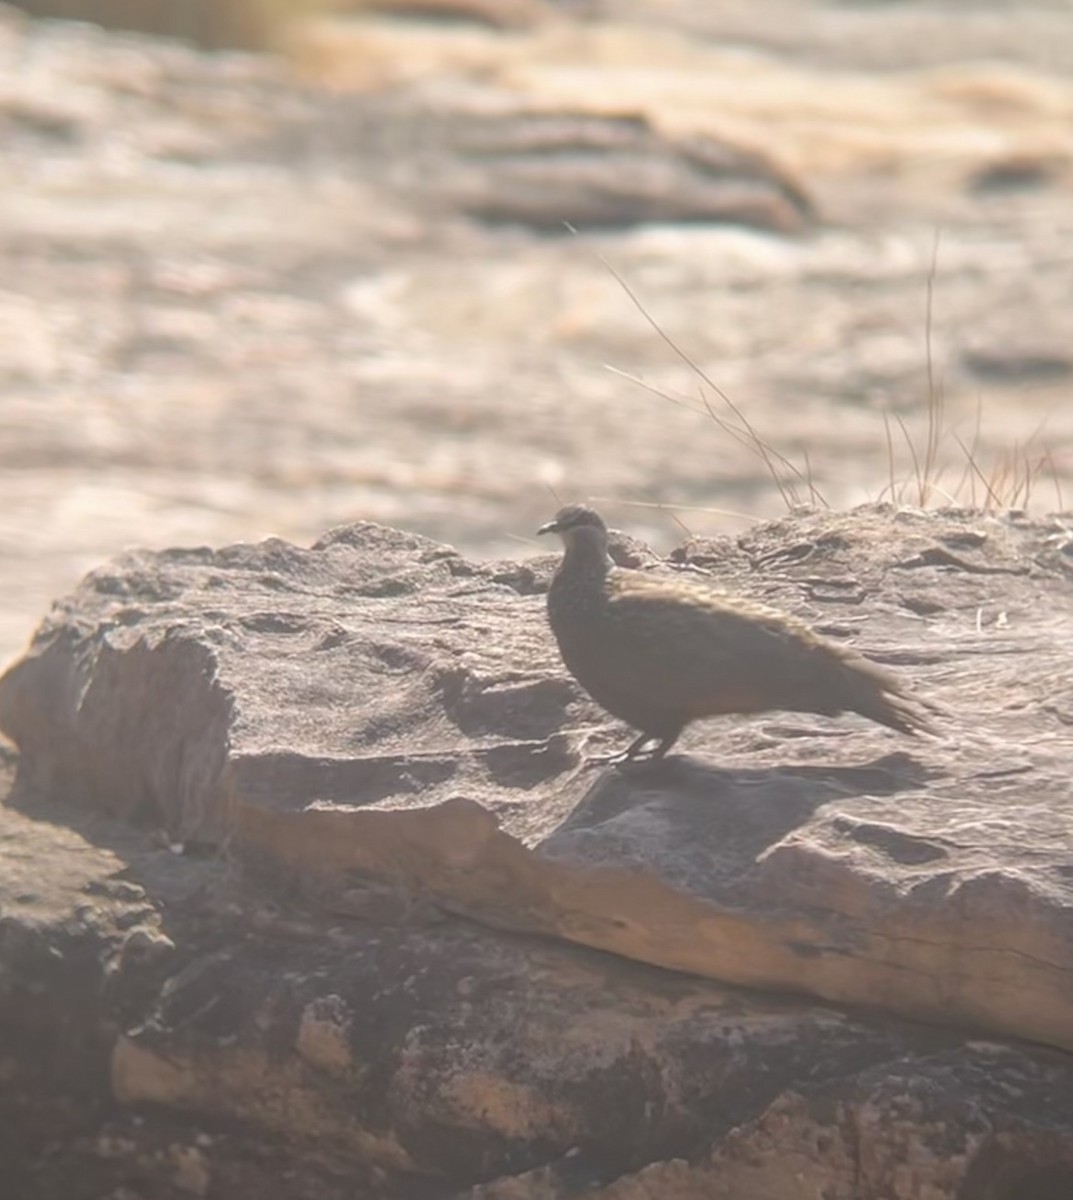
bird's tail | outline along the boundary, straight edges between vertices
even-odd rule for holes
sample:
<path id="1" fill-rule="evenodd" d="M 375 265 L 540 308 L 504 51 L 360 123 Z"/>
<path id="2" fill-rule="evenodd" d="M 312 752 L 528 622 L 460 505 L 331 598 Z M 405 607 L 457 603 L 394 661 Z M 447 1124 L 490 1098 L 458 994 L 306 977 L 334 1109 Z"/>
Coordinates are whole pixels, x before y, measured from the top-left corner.
<path id="1" fill-rule="evenodd" d="M 934 716 L 942 713 L 942 707 L 916 696 L 906 688 L 902 681 L 879 665 L 862 656 L 855 655 L 844 661 L 843 690 L 843 708 L 857 713 L 878 723 L 903 733 L 913 735 L 924 733 L 936 736 L 939 732 Z"/>

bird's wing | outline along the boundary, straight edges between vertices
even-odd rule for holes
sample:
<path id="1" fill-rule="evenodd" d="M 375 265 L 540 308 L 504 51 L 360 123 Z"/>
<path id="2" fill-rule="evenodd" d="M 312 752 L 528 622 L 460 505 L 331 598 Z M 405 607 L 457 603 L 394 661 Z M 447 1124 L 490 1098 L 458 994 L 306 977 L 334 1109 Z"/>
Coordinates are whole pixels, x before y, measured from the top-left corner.
<path id="1" fill-rule="evenodd" d="M 646 679 L 653 690 L 674 698 L 682 711 L 694 715 L 774 709 L 835 713 L 850 710 L 902 732 L 933 730 L 927 703 L 916 699 L 899 678 L 854 650 L 817 637 L 804 623 L 760 605 L 693 588 L 623 574 L 609 591 L 609 610 L 619 631 L 618 646 L 632 660 L 634 680 Z"/>
<path id="2" fill-rule="evenodd" d="M 801 623 L 762 606 L 668 583 L 642 581 L 616 586 L 610 591 L 608 610 L 620 655 L 628 661 L 630 677 L 644 686 L 676 698 L 676 703 L 689 712 L 737 711 L 782 705 L 780 698 L 790 699 L 815 675 L 817 660 L 830 656 L 830 650 Z"/>

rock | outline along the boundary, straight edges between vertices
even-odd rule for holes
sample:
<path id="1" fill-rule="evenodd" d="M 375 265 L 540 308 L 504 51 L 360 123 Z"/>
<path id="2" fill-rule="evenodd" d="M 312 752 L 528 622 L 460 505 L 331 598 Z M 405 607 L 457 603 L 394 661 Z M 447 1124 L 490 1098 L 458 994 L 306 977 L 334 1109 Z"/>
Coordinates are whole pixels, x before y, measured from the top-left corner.
<path id="1" fill-rule="evenodd" d="M 783 232 L 799 232 L 814 224 L 815 210 L 802 185 L 757 148 L 736 147 L 705 134 L 677 138 L 661 132 L 646 117 L 566 113 L 515 114 L 502 118 L 454 117 L 453 140 L 459 159 L 440 186 L 459 208 L 486 222 L 524 225 L 545 232 L 566 232 L 566 227 L 607 229 L 647 222 L 727 222 Z"/>
<path id="2" fill-rule="evenodd" d="M 499 29 L 522 29 L 548 19 L 554 10 L 549 0 L 351 0 L 347 7 L 348 16 L 357 13 L 387 13 L 408 18 L 433 19 L 447 23 L 474 22 Z"/>
<path id="3" fill-rule="evenodd" d="M 226 858 L 176 858 L 150 834 L 106 818 L 45 805 L 32 816 L 0 808 L 0 1054 L 6 1085 L 0 1101 L 7 1186 L 36 1200 L 94 1200 L 126 1186 L 168 1200 L 223 1191 L 239 1200 L 343 1200 L 365 1192 L 389 1198 L 464 1196 L 477 1200 L 587 1196 L 607 1200 L 657 1195 L 667 1200 L 758 1195 L 797 1200 L 804 1184 L 843 1200 L 1014 1195 L 1013 1188 L 1034 1180 L 1068 1181 L 1073 1152 L 1073 1074 L 1063 1056 L 1043 1050 L 966 1041 L 955 1032 L 849 1015 L 806 1002 L 751 994 L 548 940 L 518 938 L 459 921 L 389 930 L 362 922 L 323 920 L 241 879 Z M 121 953 L 128 925 L 159 920 L 175 948 L 169 963 L 148 964 Z M 21 867 L 32 859 L 40 899 L 28 909 L 13 897 Z M 145 899 L 107 899 L 111 884 L 137 879 Z M 981 1190 L 992 1176 L 1007 1183 L 1005 1191 Z"/>
<path id="4" fill-rule="evenodd" d="M 749 995 L 569 946 L 503 936 L 461 922 L 391 933 L 360 923 L 296 925 L 254 919 L 253 905 L 266 902 L 222 860 L 176 860 L 149 836 L 95 816 L 79 833 L 8 809 L 0 811 L 0 905 L 5 913 L 0 1011 L 9 1100 L 45 1083 L 42 1067 L 68 1072 L 51 1080 L 56 1094 L 84 1096 L 76 1132 L 50 1119 L 51 1151 L 31 1140 L 6 1159 L 39 1181 L 57 1172 L 56 1135 L 75 1140 L 65 1156 L 86 1158 L 85 1187 L 52 1193 L 88 1200 L 133 1177 L 164 1197 L 222 1186 L 239 1198 L 263 1195 L 269 1170 L 273 1194 L 288 1200 L 354 1195 L 342 1188 L 378 1178 L 377 1194 L 406 1196 L 468 1189 L 476 1196 L 635 1196 L 642 1182 L 669 1198 L 715 1193 L 720 1180 L 761 1180 L 775 1197 L 793 1197 L 793 1170 L 824 1182 L 896 1172 L 913 1131 L 933 1131 L 964 1152 L 947 1160 L 922 1155 L 911 1177 L 943 1197 L 995 1159 L 1054 1167 L 1073 1147 L 1068 1068 L 1047 1053 L 964 1043 L 956 1034 L 846 1016 L 814 1005 Z M 127 921 L 145 911 L 96 901 L 93 921 L 81 920 L 88 884 L 98 898 L 118 872 L 139 881 L 176 947 L 177 961 L 155 976 L 127 958 L 106 972 Z M 43 896 L 32 912 L 18 912 L 10 902 L 10 868 L 32 852 Z M 108 1050 L 117 1112 L 106 1104 Z M 140 1125 L 121 1118 L 129 1104 L 139 1105 Z M 13 1133 L 26 1132 L 26 1113 L 16 1111 Z M 45 985 L 56 1010 L 40 1008 Z"/>
<path id="5" fill-rule="evenodd" d="M 1002 155 L 976 169 L 972 174 L 968 182 L 970 189 L 977 194 L 1004 193 L 1035 189 L 1059 182 L 1064 172 L 1064 164 L 1050 157 L 1038 155 L 1023 155 L 1015 153 Z"/>
<path id="6" fill-rule="evenodd" d="M 279 16 L 273 12 L 273 6 L 250 2 L 216 4 L 202 0 L 190 0 L 179 9 L 165 0 L 146 0 L 134 6 L 122 0 L 81 0 L 76 7 L 63 0 L 23 0 L 19 7 L 38 17 L 71 18 L 112 29 L 136 31 L 166 37 L 188 39 L 203 47 L 216 50 L 239 47 L 262 49 L 271 46 L 278 36 Z"/>
<path id="7" fill-rule="evenodd" d="M 800 612 L 831 636 L 846 636 L 847 597 L 854 597 L 859 644 L 950 708 L 944 741 L 912 743 L 857 723 L 785 716 L 698 726 L 685 744 L 719 746 L 716 755 L 678 757 L 659 770 L 596 772 L 584 763 L 585 746 L 622 738 L 565 678 L 545 626 L 540 590 L 552 560 L 529 575 L 473 564 L 432 541 L 366 523 L 333 531 L 307 551 L 284 543 L 134 555 L 94 573 L 45 620 L 28 655 L 0 680 L 0 725 L 20 747 L 19 788 L 127 818 L 146 817 L 186 844 L 224 842 L 325 906 L 351 912 L 355 882 L 372 881 L 399 897 L 394 920 L 440 908 L 506 930 L 556 936 L 644 962 L 740 985 L 779 988 L 1073 1048 L 1073 1013 L 1067 983 L 1073 952 L 1067 921 L 1071 829 L 1064 810 L 1072 737 L 1062 714 L 1073 691 L 1073 663 L 1056 655 L 1055 632 L 1069 622 L 1068 557 L 1042 523 L 868 508 L 850 515 L 806 514 L 758 527 L 721 573 L 715 551 L 691 550 L 717 583 Z M 921 620 L 919 590 L 934 598 Z"/>
<path id="8" fill-rule="evenodd" d="M 756 1118 L 729 1133 L 716 1151 L 699 1161 L 658 1163 L 586 1193 L 595 1200 L 645 1200 L 653 1195 L 683 1200 L 740 1200 L 744 1197 L 822 1196 L 831 1200 L 918 1200 L 923 1196 L 979 1197 L 988 1200 L 1026 1196 L 1064 1200 L 1073 1185 L 1073 1161 L 1068 1140 L 1053 1128 L 1053 1115 L 1073 1101 L 1067 1069 L 1056 1060 L 1029 1084 L 1034 1099 L 1024 1103 L 1022 1065 L 1003 1048 L 981 1044 L 968 1055 L 959 1050 L 863 1070 L 852 1079 L 821 1084 L 800 1094 L 786 1093 Z M 472 1200 L 505 1200 L 512 1196 L 571 1196 L 579 1193 L 570 1187 L 520 1187 L 514 1179 L 473 1189 Z"/>
<path id="9" fill-rule="evenodd" d="M 407 94 L 383 87 L 376 92 L 321 99 L 316 112 L 295 107 L 284 127 L 288 141 L 301 144 L 306 157 L 349 163 L 370 180 L 381 179 L 395 204 L 442 226 L 445 217 L 462 215 L 490 226 L 518 226 L 543 234 L 566 234 L 573 229 L 613 230 L 653 223 L 732 224 L 792 235 L 814 229 L 818 212 L 805 184 L 760 145 L 732 142 L 707 133 L 677 134 L 662 129 L 643 113 L 604 114 L 566 107 L 535 113 L 513 99 L 490 106 L 470 103 L 465 95 Z"/>
<path id="10" fill-rule="evenodd" d="M 979 344 L 964 351 L 962 359 L 967 370 L 976 378 L 986 382 L 1029 384 L 1038 383 L 1052 383 L 1066 379 L 1073 374 L 1073 358 L 1064 346 L 1003 345 L 992 342 Z"/>
<path id="11" fill-rule="evenodd" d="M 13 807 L 0 810 L 0 1030 L 19 1170 L 61 1178 L 40 1131 L 77 1129 L 62 1162 L 87 1162 L 85 1200 L 130 1177 L 130 1163 L 163 1194 L 262 1194 L 267 1176 L 283 1200 L 342 1196 L 342 1179 L 409 1197 L 414 1179 L 439 1180 L 442 1194 L 477 1197 L 799 1196 L 802 1189 L 850 1198 L 1000 1196 L 1067 1185 L 1073 1165 L 1073 1074 L 1061 1054 L 965 1039 L 976 1028 L 1070 1048 L 1068 826 L 1063 807 L 1071 737 L 1062 706 L 1073 690 L 1053 632 L 1069 619 L 1066 524 L 880 508 L 843 515 L 807 512 L 759 527 L 733 548 L 693 541 L 659 570 L 707 571 L 716 583 L 799 611 L 832 636 L 845 636 L 851 614 L 860 643 L 947 706 L 947 740 L 912 743 L 862 723 L 773 717 L 696 728 L 687 753 L 658 768 L 607 771 L 585 766 L 584 747 L 619 737 L 564 678 L 544 623 L 541 592 L 554 558 L 519 567 L 472 564 L 441 544 L 367 523 L 335 530 L 308 550 L 282 543 L 132 555 L 93 573 L 45 619 L 28 654 L 0 680 L 0 725 L 21 747 Z M 140 1127 L 108 1113 L 108 1097 L 154 1115 Z M 917 615 L 917 587 L 943 598 L 926 620 Z M 189 1126 L 244 1130 L 201 1144 Z M 800 996 L 859 1006 L 854 1017 Z M 761 996 L 731 983 L 798 993 Z"/>

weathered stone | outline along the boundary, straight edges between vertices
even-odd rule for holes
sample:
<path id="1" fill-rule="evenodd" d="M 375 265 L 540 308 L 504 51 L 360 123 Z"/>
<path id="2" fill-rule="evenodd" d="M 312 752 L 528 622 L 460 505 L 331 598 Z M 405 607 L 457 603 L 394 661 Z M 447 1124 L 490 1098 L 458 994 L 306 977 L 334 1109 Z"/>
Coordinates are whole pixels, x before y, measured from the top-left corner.
<path id="1" fill-rule="evenodd" d="M 1057 1057 L 1028 1066 L 1015 1051 L 985 1044 L 868 1068 L 854 1075 L 783 1095 L 756 1118 L 731 1131 L 710 1156 L 654 1164 L 605 1186 L 582 1191 L 566 1172 L 546 1167 L 525 1177 L 494 1181 L 466 1193 L 473 1200 L 561 1200 L 582 1194 L 598 1200 L 747 1200 L 751 1198 L 821 1196 L 828 1200 L 915 1200 L 950 1197 L 966 1200 L 1066 1199 L 1073 1188 L 1073 1148 L 1062 1127 L 1073 1100 L 1068 1065 Z"/>
<path id="2" fill-rule="evenodd" d="M 643 117 L 610 117 L 568 112 L 547 114 L 519 113 L 493 120 L 456 116 L 448 144 L 453 143 L 459 158 L 439 187 L 463 210 L 487 222 L 517 224 L 560 234 L 568 228 L 612 228 L 647 222 L 728 222 L 784 232 L 800 232 L 813 224 L 814 207 L 801 184 L 758 149 L 743 149 L 706 136 L 675 137 L 662 133 Z"/>
<path id="3" fill-rule="evenodd" d="M 95 1200 L 127 1186 L 169 1200 L 199 1192 L 305 1200 L 381 1197 L 565 1198 L 693 1200 L 701 1196 L 797 1200 L 806 1184 L 839 1200 L 1009 1199 L 1025 1181 L 1067 1180 L 1073 1152 L 1073 1075 L 1060 1054 L 964 1041 L 957 1033 L 846 1014 L 797 1001 L 750 994 L 559 943 L 495 933 L 457 920 L 392 927 L 320 917 L 243 879 L 226 857 L 177 855 L 153 835 L 101 816 L 45 805 L 33 817 L 0 808 L 0 1112 L 7 1187 L 34 1200 Z M 167 941 L 166 956 L 150 961 L 125 951 L 141 932 Z M 1065 1193 L 1036 1189 L 1032 1200 L 1056 1200 Z M 1005 1190 L 983 1190 L 993 1176 Z"/>
<path id="4" fill-rule="evenodd" d="M 859 643 L 949 706 L 943 741 L 912 743 L 854 722 L 791 717 L 728 721 L 691 730 L 686 745 L 718 744 L 717 758 L 677 757 L 661 767 L 595 773 L 583 760 L 584 746 L 617 735 L 562 674 L 544 624 L 541 597 L 502 583 L 503 568 L 475 566 L 434 542 L 366 524 L 336 530 L 307 551 L 282 543 L 134 556 L 94 574 L 45 621 L 29 654 L 0 681 L 0 724 L 21 747 L 20 787 L 128 816 L 143 812 L 181 841 L 223 841 L 297 877 L 308 894 L 346 910 L 355 879 L 385 882 L 411 910 L 407 895 L 500 928 L 553 935 L 649 963 L 745 985 L 772 987 L 1073 1047 L 1069 776 L 1072 739 L 1063 712 L 1073 685 L 1073 666 L 1055 639 L 1070 619 L 1066 558 L 1045 524 L 865 509 L 849 516 L 806 515 L 761 527 L 741 542 L 742 559 L 712 581 L 801 610 L 831 635 L 845 634 L 845 581 L 868 599 Z M 922 582 L 941 588 L 946 602 L 925 620 L 906 598 Z"/>

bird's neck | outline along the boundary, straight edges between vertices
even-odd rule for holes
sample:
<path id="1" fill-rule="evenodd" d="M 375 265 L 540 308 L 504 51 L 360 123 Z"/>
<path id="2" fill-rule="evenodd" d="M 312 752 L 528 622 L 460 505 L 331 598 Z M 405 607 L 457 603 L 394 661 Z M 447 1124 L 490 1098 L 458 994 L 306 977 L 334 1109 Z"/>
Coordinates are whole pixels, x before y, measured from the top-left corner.
<path id="1" fill-rule="evenodd" d="M 571 544 L 566 547 L 561 568 L 563 572 L 568 572 L 571 578 L 577 579 L 583 578 L 603 582 L 613 565 L 607 553 L 606 539 L 602 537 L 588 536 L 584 535 L 573 538 Z"/>

